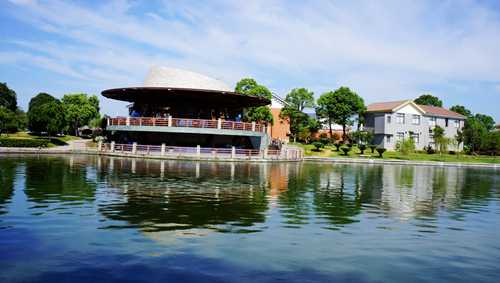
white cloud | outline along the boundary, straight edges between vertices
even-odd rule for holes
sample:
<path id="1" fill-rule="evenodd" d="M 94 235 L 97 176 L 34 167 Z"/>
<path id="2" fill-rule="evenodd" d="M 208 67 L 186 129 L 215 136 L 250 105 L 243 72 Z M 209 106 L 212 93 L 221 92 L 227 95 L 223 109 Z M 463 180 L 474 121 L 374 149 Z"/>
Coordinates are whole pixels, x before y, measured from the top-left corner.
<path id="1" fill-rule="evenodd" d="M 445 83 L 455 80 L 466 81 L 500 81 L 500 57 L 497 50 L 500 45 L 500 26 L 498 16 L 475 2 L 389 1 L 383 3 L 371 1 L 347 2 L 314 1 L 304 5 L 287 1 L 218 1 L 214 2 L 194 1 L 165 1 L 155 8 L 139 7 L 137 2 L 117 1 L 94 7 L 89 7 L 71 2 L 50 1 L 41 3 L 34 1 L 16 1 L 16 7 L 13 11 L 19 19 L 46 33 L 55 35 L 63 39 L 41 41 L 22 38 L 12 42 L 23 50 L 14 57 L 20 62 L 36 64 L 52 71 L 92 81 L 97 85 L 112 86 L 136 84 L 141 81 L 148 67 L 154 65 L 168 65 L 200 71 L 232 83 L 244 76 L 253 76 L 281 92 L 300 86 L 321 86 L 327 89 L 342 85 L 348 85 L 359 92 L 368 101 L 388 98 L 413 97 L 426 85 Z M 41 53 L 33 57 L 28 56 L 29 51 Z"/>

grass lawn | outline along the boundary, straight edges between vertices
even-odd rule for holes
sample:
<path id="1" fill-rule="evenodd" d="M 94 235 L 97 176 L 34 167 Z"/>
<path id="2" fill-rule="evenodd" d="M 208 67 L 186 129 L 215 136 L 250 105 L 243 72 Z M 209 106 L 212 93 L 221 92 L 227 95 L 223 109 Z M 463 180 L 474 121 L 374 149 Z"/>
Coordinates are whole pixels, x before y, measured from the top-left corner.
<path id="1" fill-rule="evenodd" d="M 63 136 L 51 137 L 49 142 L 48 147 L 52 147 L 56 146 L 67 145 L 67 141 L 73 140 L 80 139 L 80 137 L 79 137 L 67 135 Z M 33 135 L 27 132 L 18 132 L 6 135 L 8 134 L 4 134 L 0 135 L 3 137 L 14 138 L 37 139 L 45 139 L 49 138 L 45 136 L 41 136 Z"/>
<path id="2" fill-rule="evenodd" d="M 444 154 L 441 155 L 437 153 L 433 154 L 421 153 L 411 153 L 407 155 L 404 155 L 399 152 L 393 151 L 386 151 L 383 155 L 383 159 L 415 160 L 420 161 L 430 161 L 453 162 L 485 163 L 500 163 L 500 157 L 480 155 L 482 156 L 475 156 L 462 154 L 458 155 Z M 313 145 L 309 144 L 292 143 L 293 145 L 301 147 L 305 150 L 305 156 L 332 157 L 362 158 L 380 158 L 376 151 L 372 154 L 370 149 L 365 150 L 363 156 L 357 147 L 353 146 L 348 156 L 345 156 L 342 151 L 338 152 L 334 146 L 327 146 L 318 152 Z"/>

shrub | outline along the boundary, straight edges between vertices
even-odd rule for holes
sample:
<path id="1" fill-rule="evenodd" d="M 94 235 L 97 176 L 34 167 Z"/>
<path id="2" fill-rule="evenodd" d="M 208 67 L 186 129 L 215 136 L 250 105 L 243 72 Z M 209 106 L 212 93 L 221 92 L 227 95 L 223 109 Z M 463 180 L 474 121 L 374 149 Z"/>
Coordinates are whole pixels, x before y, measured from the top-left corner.
<path id="1" fill-rule="evenodd" d="M 372 144 L 368 146 L 370 148 L 371 152 L 371 153 L 375 153 L 374 152 L 377 147 L 377 146 Z"/>
<path id="2" fill-rule="evenodd" d="M 322 147 L 323 149 L 324 145 L 323 143 L 319 141 L 316 141 L 311 144 L 315 147 L 315 151 L 320 151 Z"/>
<path id="3" fill-rule="evenodd" d="M 396 150 L 400 152 L 404 155 L 408 155 L 410 152 L 414 152 L 415 150 L 415 144 L 413 140 L 414 139 L 409 138 L 408 139 L 404 139 L 397 142 L 396 146 Z"/>
<path id="4" fill-rule="evenodd" d="M 349 143 L 346 145 L 350 148 L 354 147 L 353 146 L 353 143 Z"/>
<path id="5" fill-rule="evenodd" d="M 380 158 L 384 157 L 383 156 L 383 153 L 387 150 L 384 148 L 378 148 L 376 149 L 378 153 Z"/>
<path id="6" fill-rule="evenodd" d="M 49 142 L 49 140 L 45 139 L 38 139 L 18 138 L 0 138 L 0 146 L 3 147 L 47 147 Z"/>
<path id="7" fill-rule="evenodd" d="M 344 153 L 344 154 L 346 157 L 351 149 L 351 147 L 346 146 L 342 146 L 344 147 L 341 147 L 341 149 Z"/>
<path id="8" fill-rule="evenodd" d="M 364 144 L 360 144 L 358 147 L 362 155 L 363 153 L 364 155 L 364 151 L 366 150 L 366 145 Z"/>
<path id="9" fill-rule="evenodd" d="M 342 144 L 338 142 L 333 145 L 336 147 L 336 151 L 339 151 L 341 146 L 342 146 Z"/>
<path id="10" fill-rule="evenodd" d="M 435 150 L 429 145 L 430 146 L 425 146 L 424 149 L 425 152 L 426 150 L 427 154 L 434 154 L 435 152 Z"/>
<path id="11" fill-rule="evenodd" d="M 326 137 L 320 137 L 320 139 L 318 141 L 320 142 L 325 146 L 329 144 L 330 144 L 330 139 Z"/>

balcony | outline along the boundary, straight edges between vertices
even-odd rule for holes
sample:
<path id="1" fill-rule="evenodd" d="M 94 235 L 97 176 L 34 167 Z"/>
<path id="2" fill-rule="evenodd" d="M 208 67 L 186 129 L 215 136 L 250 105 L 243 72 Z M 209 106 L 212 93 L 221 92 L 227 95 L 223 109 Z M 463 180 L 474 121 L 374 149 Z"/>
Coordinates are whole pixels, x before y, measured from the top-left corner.
<path id="1" fill-rule="evenodd" d="M 216 120 L 195 119 L 179 118 L 167 117 L 169 118 L 141 117 L 117 117 L 115 118 L 108 118 L 107 123 L 108 128 L 114 129 L 117 126 L 121 128 L 122 126 L 129 127 L 151 127 L 186 128 L 224 130 L 229 130 L 262 133 L 266 133 L 266 126 L 255 122 L 250 123 L 244 122 L 229 121 L 220 119 Z"/>

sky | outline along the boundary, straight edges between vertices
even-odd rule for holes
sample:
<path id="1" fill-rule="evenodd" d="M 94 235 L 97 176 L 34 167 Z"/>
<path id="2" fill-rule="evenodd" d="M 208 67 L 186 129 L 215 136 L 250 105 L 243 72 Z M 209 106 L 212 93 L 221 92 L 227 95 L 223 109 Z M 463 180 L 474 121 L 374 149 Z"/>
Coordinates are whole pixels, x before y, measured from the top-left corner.
<path id="1" fill-rule="evenodd" d="M 348 86 L 362 97 L 366 103 L 415 98 L 426 92 L 439 97 L 447 108 L 457 104 L 466 106 L 474 113 L 489 114 L 500 123 L 500 1 L 462 1 L 458 0 L 442 1 L 300 1 L 288 0 L 236 1 L 154 1 L 60 1 L 0 0 L 0 82 L 5 82 L 17 92 L 19 105 L 26 110 L 29 100 L 39 92 L 47 92 L 59 98 L 68 93 L 97 94 L 101 100 L 101 112 L 114 116 L 127 114 L 126 103 L 111 100 L 99 95 L 102 90 L 115 87 L 141 86 L 149 68 L 153 66 L 166 66 L 194 71 L 222 80 L 232 87 L 241 78 L 252 77 L 283 98 L 293 88 L 304 87 L 314 92 L 316 97 L 342 86 Z"/>

